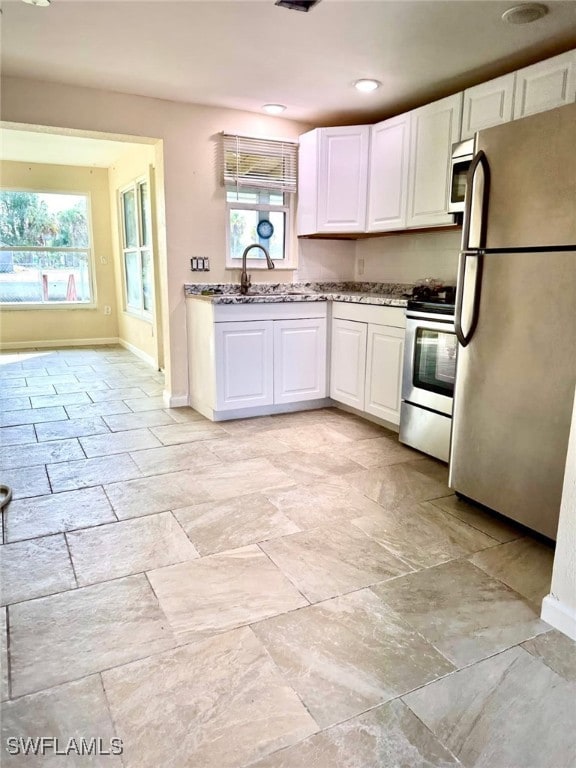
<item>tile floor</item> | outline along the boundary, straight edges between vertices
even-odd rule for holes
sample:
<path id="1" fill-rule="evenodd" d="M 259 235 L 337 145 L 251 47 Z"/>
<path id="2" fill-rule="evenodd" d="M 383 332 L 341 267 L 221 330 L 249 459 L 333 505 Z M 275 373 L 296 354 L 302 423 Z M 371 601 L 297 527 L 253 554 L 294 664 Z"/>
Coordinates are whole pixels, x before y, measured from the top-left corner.
<path id="1" fill-rule="evenodd" d="M 410 768 L 463 765 L 472 768 L 572 768 L 576 763 L 576 645 L 538 619 L 540 601 L 549 590 L 553 552 L 514 526 L 457 499 L 448 489 L 446 467 L 399 444 L 393 433 L 336 409 L 213 424 L 189 409 L 165 409 L 162 400 L 162 377 L 121 347 L 9 353 L 0 356 L 1 395 L 0 478 L 14 488 L 14 500 L 4 515 L 1 553 L 2 712 L 3 766 L 118 766 L 142 768 Z M 43 736 L 61 739 L 123 739 L 123 755 L 79 757 L 8 755 L 5 738 Z"/>

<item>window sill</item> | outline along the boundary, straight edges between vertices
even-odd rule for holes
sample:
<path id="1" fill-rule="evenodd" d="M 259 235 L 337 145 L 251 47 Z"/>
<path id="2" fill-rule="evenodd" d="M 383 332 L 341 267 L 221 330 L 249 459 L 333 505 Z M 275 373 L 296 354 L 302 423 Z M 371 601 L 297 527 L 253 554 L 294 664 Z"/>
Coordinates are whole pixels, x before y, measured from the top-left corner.
<path id="1" fill-rule="evenodd" d="M 153 323 L 153 316 L 150 314 L 144 314 L 133 311 L 124 308 L 123 313 L 125 316 L 151 324 Z"/>
<path id="2" fill-rule="evenodd" d="M 19 303 L 0 303 L 0 311 L 46 311 L 71 310 L 75 311 L 82 310 L 98 310 L 98 305 L 91 303 L 49 304 Z"/>
<path id="3" fill-rule="evenodd" d="M 264 259 L 263 263 L 259 260 L 247 260 L 246 270 L 250 271 L 261 271 L 265 272 L 282 271 L 294 271 L 298 269 L 297 265 L 291 262 L 274 262 L 275 266 L 274 270 L 269 270 Z M 234 262 L 226 261 L 226 270 L 236 270 L 241 271 L 242 267 L 241 260 L 235 261 Z"/>

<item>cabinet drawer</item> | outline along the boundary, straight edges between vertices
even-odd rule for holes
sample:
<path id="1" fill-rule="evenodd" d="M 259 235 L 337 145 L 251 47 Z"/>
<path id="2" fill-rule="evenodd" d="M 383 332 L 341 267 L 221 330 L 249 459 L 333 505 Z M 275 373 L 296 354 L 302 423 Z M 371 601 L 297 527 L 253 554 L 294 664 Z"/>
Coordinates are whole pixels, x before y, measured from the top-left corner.
<path id="1" fill-rule="evenodd" d="M 335 319 L 349 320 L 359 322 L 391 326 L 404 329 L 406 324 L 405 313 L 404 307 L 394 307 L 382 305 L 375 305 L 359 304 L 348 302 L 340 302 L 334 301 L 332 311 L 332 317 Z"/>
<path id="2" fill-rule="evenodd" d="M 244 304 L 214 304 L 214 322 L 236 322 L 294 319 L 325 318 L 327 314 L 327 301 L 316 301 L 306 302 L 299 301 L 295 302 L 288 302 Z"/>

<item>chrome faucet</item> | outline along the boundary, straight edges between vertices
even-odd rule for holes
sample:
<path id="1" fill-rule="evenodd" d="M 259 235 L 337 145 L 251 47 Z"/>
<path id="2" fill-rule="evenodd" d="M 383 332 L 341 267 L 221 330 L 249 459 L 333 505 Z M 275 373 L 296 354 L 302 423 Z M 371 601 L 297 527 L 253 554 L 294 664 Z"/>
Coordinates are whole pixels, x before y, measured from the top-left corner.
<path id="1" fill-rule="evenodd" d="M 242 255 L 242 268 L 240 280 L 240 292 L 242 295 L 246 295 L 251 285 L 250 275 L 247 274 L 247 270 L 246 261 L 248 252 L 252 249 L 255 248 L 262 250 L 266 258 L 268 269 L 274 269 L 275 265 L 271 258 L 267 249 L 259 244 L 255 243 L 247 246 Z"/>

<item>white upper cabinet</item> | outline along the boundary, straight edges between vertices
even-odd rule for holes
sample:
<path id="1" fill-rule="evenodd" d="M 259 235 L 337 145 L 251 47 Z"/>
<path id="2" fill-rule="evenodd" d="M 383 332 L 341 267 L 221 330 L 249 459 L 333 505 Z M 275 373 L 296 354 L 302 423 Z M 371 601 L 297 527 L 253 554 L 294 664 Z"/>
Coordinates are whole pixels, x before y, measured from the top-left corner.
<path id="1" fill-rule="evenodd" d="M 423 227 L 453 224 L 453 216 L 447 212 L 450 188 L 450 161 L 452 144 L 460 140 L 463 93 L 459 93 L 427 105 L 411 112 L 411 138 L 407 227 Z"/>
<path id="2" fill-rule="evenodd" d="M 517 71 L 516 76 L 516 85 L 514 111 L 514 119 L 520 118 L 568 104 L 576 101 L 576 51 L 571 51 Z"/>
<path id="3" fill-rule="evenodd" d="M 368 193 L 368 210 L 367 231 L 387 231 L 406 228 L 406 218 L 408 187 L 408 176 L 410 145 L 410 133 L 411 113 L 407 113 L 371 126 Z"/>
<path id="4" fill-rule="evenodd" d="M 298 234 L 364 232 L 366 227 L 367 178 L 370 125 L 316 129 L 300 137 L 298 200 Z"/>
<path id="5" fill-rule="evenodd" d="M 298 235 L 379 232 L 453 225 L 453 216 L 447 212 L 450 192 L 450 162 L 452 145 L 462 139 L 472 138 L 477 131 L 576 101 L 576 50 L 492 80 L 372 126 L 365 125 L 315 129 L 299 137 Z"/>
<path id="6" fill-rule="evenodd" d="M 464 140 L 473 137 L 476 132 L 483 129 L 508 122 L 512 120 L 514 101 L 515 73 L 510 73 L 506 75 L 468 89 L 464 93 L 464 99 L 461 138 Z"/>

